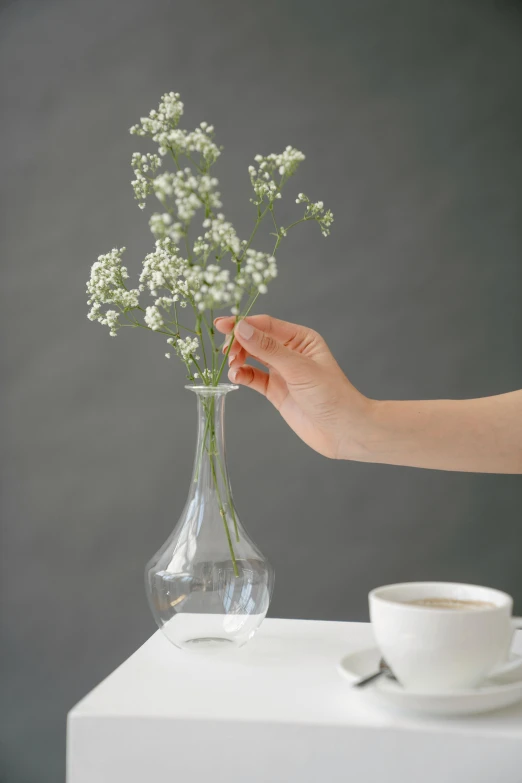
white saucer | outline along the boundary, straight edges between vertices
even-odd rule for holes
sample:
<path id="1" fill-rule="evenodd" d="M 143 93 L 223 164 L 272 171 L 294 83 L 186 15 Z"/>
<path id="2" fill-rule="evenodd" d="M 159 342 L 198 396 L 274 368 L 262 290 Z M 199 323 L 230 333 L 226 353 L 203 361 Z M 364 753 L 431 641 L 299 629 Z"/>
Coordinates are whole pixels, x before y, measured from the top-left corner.
<path id="1" fill-rule="evenodd" d="M 440 693 L 436 694 L 404 689 L 399 683 L 383 676 L 360 691 L 362 693 L 372 693 L 396 708 L 432 715 L 464 715 L 492 711 L 515 703 L 522 700 L 522 677 L 509 679 L 505 675 L 496 679 L 491 678 L 475 689 Z M 377 671 L 381 655 L 377 648 L 370 648 L 346 655 L 339 663 L 338 668 L 341 675 L 353 684 L 361 678 Z"/>

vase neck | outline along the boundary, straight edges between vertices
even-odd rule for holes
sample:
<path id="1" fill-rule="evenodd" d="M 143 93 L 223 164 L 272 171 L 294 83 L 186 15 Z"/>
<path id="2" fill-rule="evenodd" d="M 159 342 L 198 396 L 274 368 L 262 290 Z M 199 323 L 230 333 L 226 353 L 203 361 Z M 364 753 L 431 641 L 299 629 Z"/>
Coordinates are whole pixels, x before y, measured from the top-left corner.
<path id="1" fill-rule="evenodd" d="M 235 387 L 223 385 L 216 387 L 187 387 L 194 390 L 197 395 L 197 407 L 198 433 L 192 480 L 193 492 L 201 491 L 215 493 L 225 505 L 230 494 L 230 490 L 226 460 L 224 424 L 225 402 L 226 393 Z"/>

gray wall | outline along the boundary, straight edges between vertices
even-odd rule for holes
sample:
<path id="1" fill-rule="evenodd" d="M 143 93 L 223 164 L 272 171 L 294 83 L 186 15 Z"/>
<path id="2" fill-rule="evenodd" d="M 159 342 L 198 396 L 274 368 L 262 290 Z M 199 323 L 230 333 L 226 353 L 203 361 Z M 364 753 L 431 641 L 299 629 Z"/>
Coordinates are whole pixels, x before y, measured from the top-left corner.
<path id="1" fill-rule="evenodd" d="M 290 189 L 321 197 L 337 214 L 328 241 L 311 225 L 289 239 L 281 255 L 281 275 L 261 305 L 278 316 L 313 326 L 325 336 L 346 372 L 362 391 L 377 398 L 467 397 L 493 394 L 521 387 L 522 8 L 519 3 L 470 0 L 325 1 L 165 0 L 22 2 L 5 3 L 0 12 L 2 256 L 2 389 L 4 396 L 2 555 L 2 783 L 55 783 L 63 779 L 65 711 L 155 631 L 143 594 L 142 566 L 170 532 L 187 492 L 195 434 L 195 400 L 183 390 L 183 368 L 165 360 L 162 340 L 147 333 L 121 333 L 116 340 L 86 319 L 85 281 L 96 255 L 125 243 L 133 272 L 152 244 L 145 218 L 133 201 L 129 158 L 139 144 L 126 130 L 169 89 L 179 90 L 186 102 L 186 127 L 203 119 L 213 122 L 226 149 L 218 169 L 228 213 L 244 235 L 252 223 L 246 167 L 255 153 L 277 150 L 291 142 L 309 156 Z M 467 475 L 327 461 L 304 447 L 262 398 L 243 389 L 228 401 L 229 462 L 240 516 L 278 572 L 272 616 L 366 620 L 366 591 L 379 583 L 423 578 L 479 581 L 513 592 L 522 613 L 522 494 L 520 477 Z"/>

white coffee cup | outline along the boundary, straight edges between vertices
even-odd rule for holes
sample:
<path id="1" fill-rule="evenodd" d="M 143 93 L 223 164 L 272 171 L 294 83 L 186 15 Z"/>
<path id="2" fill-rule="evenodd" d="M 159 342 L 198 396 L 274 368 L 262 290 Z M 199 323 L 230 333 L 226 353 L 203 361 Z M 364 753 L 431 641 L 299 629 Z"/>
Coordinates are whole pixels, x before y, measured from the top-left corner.
<path id="1" fill-rule="evenodd" d="M 431 693 L 475 687 L 489 674 L 500 674 L 522 666 L 522 660 L 509 662 L 510 650 L 515 627 L 520 627 L 520 618 L 511 618 L 513 601 L 509 595 L 493 588 L 457 583 L 429 582 L 414 582 L 384 586 L 373 590 L 369 594 L 370 616 L 377 644 L 384 658 L 404 687 Z M 450 599 L 454 601 L 476 602 L 476 605 L 456 610 L 409 603 L 428 599 Z"/>

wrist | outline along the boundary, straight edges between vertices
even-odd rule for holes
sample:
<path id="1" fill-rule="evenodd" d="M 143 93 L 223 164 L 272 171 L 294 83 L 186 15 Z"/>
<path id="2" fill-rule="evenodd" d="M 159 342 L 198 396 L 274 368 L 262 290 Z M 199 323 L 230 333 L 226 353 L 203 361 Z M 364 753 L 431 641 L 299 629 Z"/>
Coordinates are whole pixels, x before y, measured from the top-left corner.
<path id="1" fill-rule="evenodd" d="M 347 418 L 342 429 L 342 436 L 338 450 L 337 458 L 347 460 L 366 462 L 372 462 L 377 461 L 377 444 L 382 442 L 382 433 L 378 424 L 381 413 L 383 402 L 360 395 L 355 404 L 351 401 Z"/>

